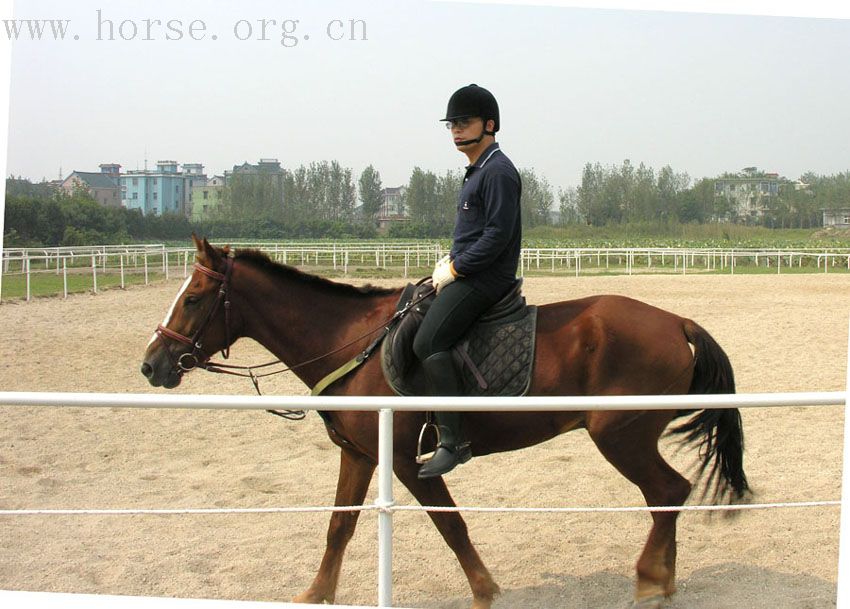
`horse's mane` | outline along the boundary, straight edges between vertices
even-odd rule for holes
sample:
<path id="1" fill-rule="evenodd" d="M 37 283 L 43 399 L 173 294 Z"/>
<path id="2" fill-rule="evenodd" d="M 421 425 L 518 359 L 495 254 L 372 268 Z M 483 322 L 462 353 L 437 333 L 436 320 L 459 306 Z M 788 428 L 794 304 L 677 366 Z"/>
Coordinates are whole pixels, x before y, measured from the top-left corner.
<path id="1" fill-rule="evenodd" d="M 235 252 L 235 260 L 242 261 L 268 272 L 275 276 L 288 281 L 294 281 L 312 286 L 331 293 L 365 297 L 388 295 L 398 291 L 398 288 L 384 288 L 371 285 L 358 286 L 337 282 L 299 270 L 291 266 L 275 262 L 264 252 L 254 249 L 240 249 Z"/>

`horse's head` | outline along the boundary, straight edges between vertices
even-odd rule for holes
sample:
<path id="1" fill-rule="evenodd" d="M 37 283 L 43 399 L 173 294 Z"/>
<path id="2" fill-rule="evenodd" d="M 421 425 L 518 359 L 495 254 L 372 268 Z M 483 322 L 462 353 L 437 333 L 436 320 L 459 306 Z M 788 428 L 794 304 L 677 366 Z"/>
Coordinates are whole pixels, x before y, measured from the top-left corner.
<path id="1" fill-rule="evenodd" d="M 182 285 L 164 320 L 158 327 L 151 338 L 145 351 L 141 372 L 153 386 L 162 386 L 169 389 L 178 386 L 184 372 L 205 364 L 213 353 L 220 350 L 225 351 L 225 358 L 231 342 L 229 312 L 230 305 L 229 296 L 230 278 L 233 261 L 229 254 L 228 248 L 220 249 L 212 247 L 206 239 L 199 240 L 193 233 L 192 237 L 197 250 L 193 273 Z"/>

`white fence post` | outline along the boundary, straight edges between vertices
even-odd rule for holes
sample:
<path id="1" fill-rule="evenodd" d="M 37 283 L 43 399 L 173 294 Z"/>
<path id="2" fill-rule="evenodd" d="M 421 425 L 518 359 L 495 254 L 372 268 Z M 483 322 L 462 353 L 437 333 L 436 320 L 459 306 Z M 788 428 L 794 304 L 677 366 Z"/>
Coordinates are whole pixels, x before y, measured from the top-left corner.
<path id="1" fill-rule="evenodd" d="M 97 264 L 96 257 L 94 254 L 92 257 L 92 262 L 93 284 L 93 292 L 97 295 Z"/>
<path id="2" fill-rule="evenodd" d="M 378 607 L 392 607 L 392 533 L 393 527 L 392 512 L 387 509 L 394 505 L 392 484 L 393 480 L 393 413 L 391 409 L 384 408 L 379 411 L 378 489 L 378 495 L 376 503 L 381 510 L 378 514 Z"/>
<path id="3" fill-rule="evenodd" d="M 31 286 L 30 263 L 30 259 L 26 257 L 25 261 L 26 271 L 26 300 L 28 303 L 31 299 Z"/>
<path id="4" fill-rule="evenodd" d="M 62 261 L 63 281 L 63 290 L 64 298 L 67 299 L 68 295 L 68 287 L 67 264 L 67 257 L 63 257 Z"/>

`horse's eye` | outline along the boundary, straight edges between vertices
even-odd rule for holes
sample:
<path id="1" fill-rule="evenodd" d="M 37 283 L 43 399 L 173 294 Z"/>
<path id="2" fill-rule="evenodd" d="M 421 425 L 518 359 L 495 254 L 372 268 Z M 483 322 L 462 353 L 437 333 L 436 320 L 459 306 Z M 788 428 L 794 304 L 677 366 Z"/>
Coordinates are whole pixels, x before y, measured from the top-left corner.
<path id="1" fill-rule="evenodd" d="M 197 296 L 193 295 L 187 295 L 184 300 L 184 304 L 187 305 L 192 305 L 197 304 L 200 300 L 201 299 Z"/>

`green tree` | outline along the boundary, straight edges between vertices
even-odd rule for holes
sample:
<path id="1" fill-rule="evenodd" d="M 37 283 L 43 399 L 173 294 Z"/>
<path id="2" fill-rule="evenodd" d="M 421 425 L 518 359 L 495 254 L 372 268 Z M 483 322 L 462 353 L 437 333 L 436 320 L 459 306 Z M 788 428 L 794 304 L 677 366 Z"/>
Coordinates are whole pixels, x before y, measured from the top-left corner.
<path id="1" fill-rule="evenodd" d="M 44 240 L 40 227 L 39 216 L 44 205 L 43 201 L 12 195 L 7 195 L 5 203 L 4 234 L 4 243 L 8 246 L 30 246 L 47 245 L 54 242 Z M 59 225 L 61 226 L 61 217 Z"/>
<path id="2" fill-rule="evenodd" d="M 630 221 L 650 221 L 655 219 L 659 196 L 658 195 L 657 185 L 654 171 L 651 167 L 647 167 L 641 162 L 634 174 L 634 179 L 631 192 L 633 215 L 626 219 Z"/>
<path id="3" fill-rule="evenodd" d="M 54 186 L 48 182 L 33 183 L 25 178 L 10 176 L 6 181 L 6 197 L 11 197 L 37 199 L 43 201 L 52 198 L 56 190 Z"/>
<path id="4" fill-rule="evenodd" d="M 436 236 L 441 235 L 450 235 L 454 226 L 457 212 L 457 208 L 463 183 L 464 170 L 454 171 L 448 170 L 445 174 L 437 178 L 435 186 L 435 208 L 433 218 Z"/>
<path id="5" fill-rule="evenodd" d="M 348 168 L 344 168 L 336 161 L 332 161 L 328 168 L 326 190 L 326 207 L 328 211 L 328 219 L 334 222 L 350 223 L 353 219 L 356 200 L 356 189 L 352 177 L 352 171 Z"/>
<path id="6" fill-rule="evenodd" d="M 416 225 L 429 226 L 438 212 L 437 183 L 437 176 L 429 171 L 423 171 L 420 167 L 415 167 L 409 180 L 404 203 L 409 211 L 412 223 Z"/>
<path id="7" fill-rule="evenodd" d="M 660 218 L 666 221 L 679 221 L 679 199 L 681 194 L 688 188 L 690 181 L 690 177 L 685 173 L 676 173 L 669 165 L 665 165 L 660 171 L 658 177 L 658 185 L 659 203 L 658 207 Z"/>
<path id="8" fill-rule="evenodd" d="M 551 224 L 550 214 L 554 200 L 551 186 L 545 176 L 538 177 L 534 169 L 521 169 L 519 173 L 522 181 L 522 195 L 521 199 L 522 223 L 524 228 L 531 228 L 537 226 Z"/>
<path id="9" fill-rule="evenodd" d="M 583 169 L 581 185 L 578 189 L 578 209 L 580 214 L 591 225 L 600 226 L 605 224 L 611 219 L 604 208 L 602 198 L 602 190 L 605 180 L 605 173 L 599 162 L 594 165 L 587 163 Z"/>
<path id="10" fill-rule="evenodd" d="M 380 210 L 383 198 L 382 196 L 383 188 L 379 171 L 375 171 L 374 166 L 370 165 L 361 173 L 359 180 L 359 193 L 362 204 L 361 212 L 364 219 L 369 221 L 374 222 Z"/>
<path id="11" fill-rule="evenodd" d="M 693 186 L 680 194 L 679 217 L 680 221 L 684 223 L 688 223 L 692 222 L 701 223 L 707 222 L 717 218 L 715 207 L 714 184 L 713 179 L 703 178 L 696 182 Z"/>
<path id="12" fill-rule="evenodd" d="M 187 218 L 181 214 L 158 216 L 145 216 L 138 210 L 102 206 L 92 198 L 87 188 L 77 188 L 70 194 L 64 191 L 50 190 L 46 194 L 37 188 L 29 188 L 24 180 L 18 180 L 13 188 L 27 195 L 7 197 L 4 240 L 8 245 L 33 246 L 82 245 L 124 243 L 134 240 L 157 239 L 185 239 L 192 233 L 192 227 Z"/>
<path id="13" fill-rule="evenodd" d="M 283 180 L 280 174 L 268 172 L 252 173 L 237 172 L 231 175 L 228 179 L 227 184 L 223 191 L 223 204 L 219 206 L 218 215 L 237 219 L 258 221 L 263 219 L 282 220 L 284 215 L 283 198 Z"/>
<path id="14" fill-rule="evenodd" d="M 307 169 L 303 164 L 293 171 L 286 171 L 284 177 L 284 196 L 286 216 L 285 224 L 289 226 L 295 226 L 306 221 L 310 214 L 309 209 L 309 195 L 308 174 Z"/>
<path id="15" fill-rule="evenodd" d="M 562 226 L 570 224 L 576 224 L 584 221 L 578 209 L 578 190 L 572 186 L 566 189 L 559 189 L 558 195 L 559 203 L 559 215 L 558 224 Z"/>

